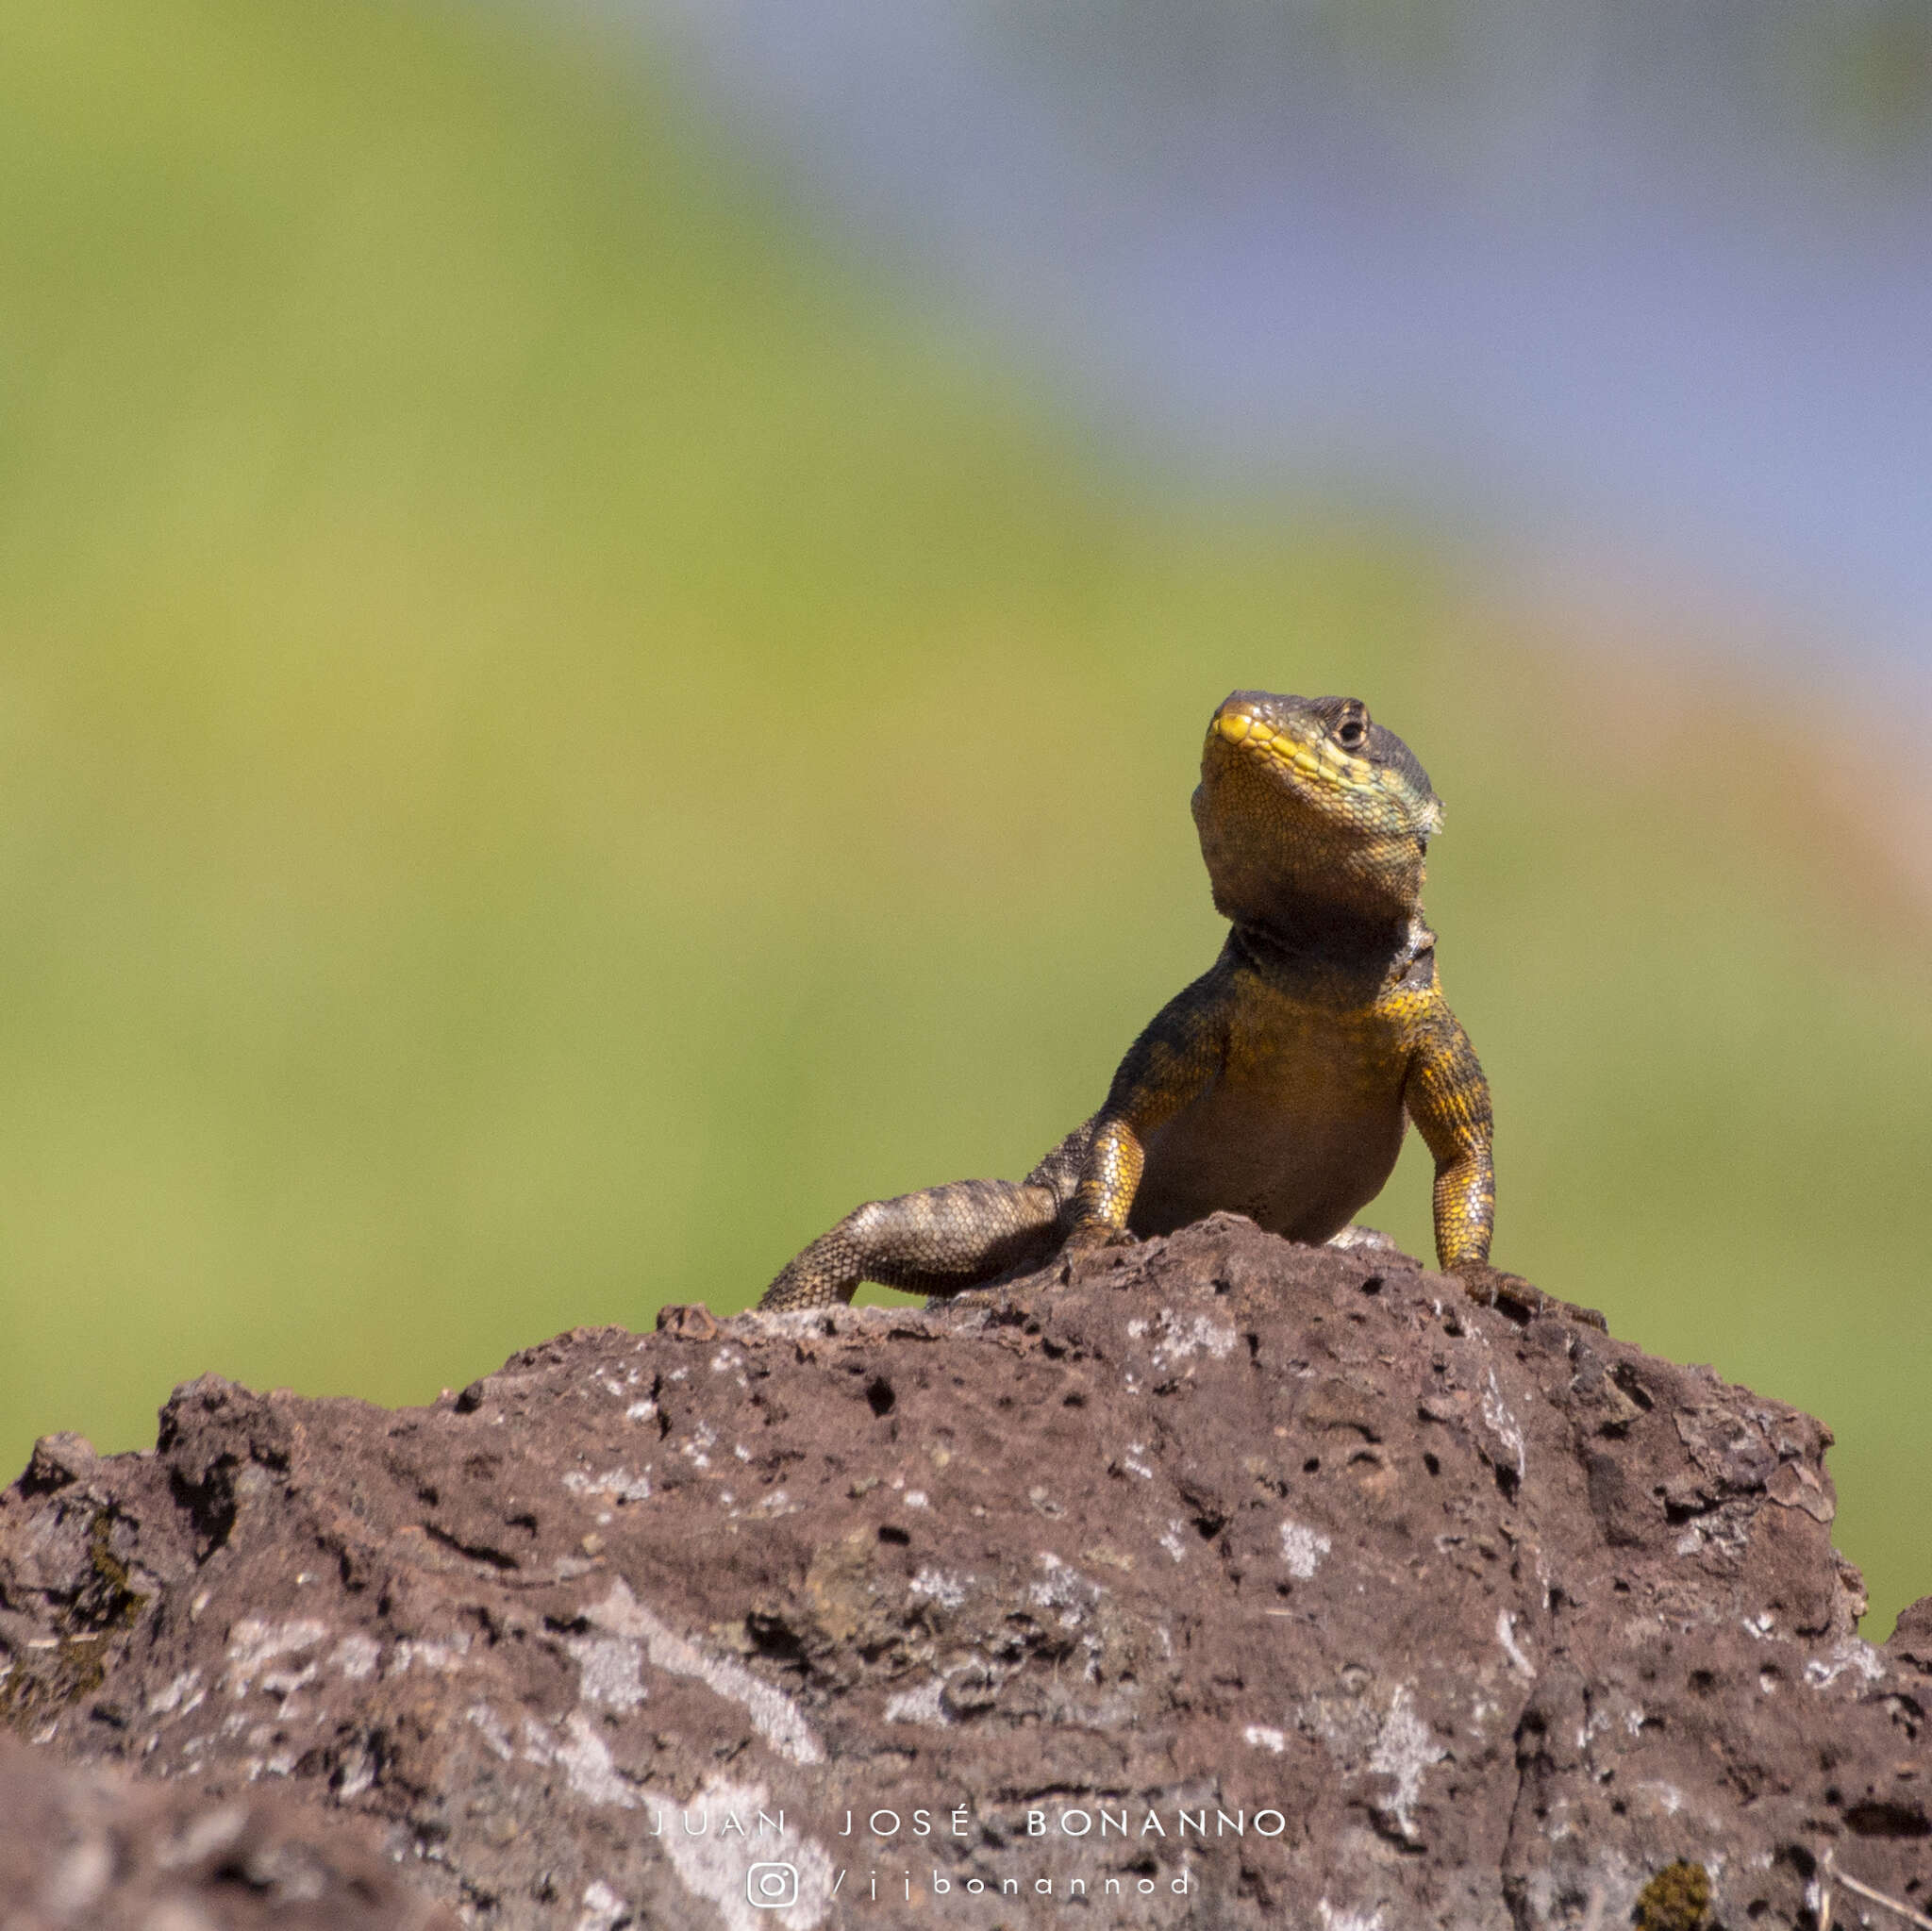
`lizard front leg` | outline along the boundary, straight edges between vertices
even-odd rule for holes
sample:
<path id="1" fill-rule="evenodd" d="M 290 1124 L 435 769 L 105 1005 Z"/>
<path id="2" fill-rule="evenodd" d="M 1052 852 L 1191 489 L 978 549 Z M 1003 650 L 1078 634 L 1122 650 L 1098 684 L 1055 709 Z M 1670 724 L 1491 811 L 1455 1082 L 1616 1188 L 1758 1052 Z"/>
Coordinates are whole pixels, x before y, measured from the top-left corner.
<path id="1" fill-rule="evenodd" d="M 1221 1068 L 1226 1045 L 1225 981 L 1216 971 L 1187 988 L 1164 1007 L 1134 1043 L 1117 1070 L 1105 1106 L 1090 1124 L 1088 1142 L 1074 1195 L 1067 1246 L 1075 1250 L 1107 1245 L 1128 1239 L 1128 1221 L 1145 1166 L 1145 1139 L 1199 1096 Z"/>
<path id="2" fill-rule="evenodd" d="M 1465 1030 L 1437 993 L 1405 1080 L 1404 1102 L 1436 1161 L 1433 1199 L 1435 1240 L 1441 1268 L 1470 1277 L 1486 1270 L 1494 1215 L 1491 1103 L 1487 1082 Z"/>

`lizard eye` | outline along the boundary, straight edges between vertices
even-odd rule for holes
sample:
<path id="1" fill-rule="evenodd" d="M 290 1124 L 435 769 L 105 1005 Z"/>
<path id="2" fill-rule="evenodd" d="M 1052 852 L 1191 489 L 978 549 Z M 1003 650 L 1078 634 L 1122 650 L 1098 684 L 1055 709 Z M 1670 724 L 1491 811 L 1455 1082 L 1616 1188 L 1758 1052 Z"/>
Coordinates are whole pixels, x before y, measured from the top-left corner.
<path id="1" fill-rule="evenodd" d="M 1353 752 L 1360 748 L 1368 736 L 1368 719 L 1365 711 L 1357 709 L 1347 712 L 1334 729 L 1334 737 L 1344 749 Z"/>

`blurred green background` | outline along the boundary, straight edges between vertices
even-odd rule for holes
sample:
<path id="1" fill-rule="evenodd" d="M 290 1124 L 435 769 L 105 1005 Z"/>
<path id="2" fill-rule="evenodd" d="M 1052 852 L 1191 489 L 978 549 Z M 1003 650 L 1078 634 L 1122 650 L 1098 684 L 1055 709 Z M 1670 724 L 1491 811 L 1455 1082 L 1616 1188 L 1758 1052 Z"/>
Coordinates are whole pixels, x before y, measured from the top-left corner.
<path id="1" fill-rule="evenodd" d="M 1303 501 L 1181 501 L 1115 457 L 972 340 L 836 261 L 626 37 L 549 30 L 514 12 L 354 0 L 70 0 L 0 10 L 0 1464 L 55 1427 L 137 1446 L 172 1384 L 210 1368 L 250 1383 L 421 1402 L 563 1326 L 649 1321 L 668 1299 L 745 1307 L 791 1251 L 857 1201 L 961 1174 L 1019 1173 L 1094 1104 L 1125 1040 L 1220 944 L 1187 809 L 1204 722 L 1232 686 L 1357 692 L 1415 745 L 1449 805 L 1429 892 L 1450 993 L 1489 1067 L 1499 1113 L 1499 1262 L 1608 1313 L 1614 1332 L 1818 1411 L 1838 1430 L 1839 1544 L 1868 1572 L 1876 1637 L 1932 1577 L 1932 1443 L 1927 1440 L 1927 916 L 1848 798 L 1882 755 L 1836 704 L 1626 658 L 1612 675 L 1412 530 Z M 1373 1221 L 1428 1252 L 1426 1173 L 1413 1141 Z"/>

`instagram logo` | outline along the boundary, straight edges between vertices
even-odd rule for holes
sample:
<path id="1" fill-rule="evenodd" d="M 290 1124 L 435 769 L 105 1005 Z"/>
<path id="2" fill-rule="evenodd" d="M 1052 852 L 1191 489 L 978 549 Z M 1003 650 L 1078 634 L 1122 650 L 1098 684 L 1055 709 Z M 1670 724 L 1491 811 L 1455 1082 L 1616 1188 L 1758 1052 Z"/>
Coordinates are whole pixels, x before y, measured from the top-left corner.
<path id="1" fill-rule="evenodd" d="M 795 1904 L 798 1899 L 798 1874 L 795 1866 L 783 1862 L 761 1862 L 750 1865 L 746 1874 L 746 1899 L 751 1906 L 761 1908 L 783 1908 Z"/>

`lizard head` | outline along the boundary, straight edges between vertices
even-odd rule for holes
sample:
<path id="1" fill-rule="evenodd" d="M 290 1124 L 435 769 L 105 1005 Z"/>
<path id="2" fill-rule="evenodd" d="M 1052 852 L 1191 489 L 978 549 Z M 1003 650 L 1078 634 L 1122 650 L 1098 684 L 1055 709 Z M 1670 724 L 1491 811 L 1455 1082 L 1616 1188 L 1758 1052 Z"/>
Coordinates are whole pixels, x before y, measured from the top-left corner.
<path id="1" fill-rule="evenodd" d="M 1442 824 L 1442 808 L 1422 766 L 1399 737 L 1373 721 L 1359 699 L 1235 691 L 1219 707 L 1209 724 L 1192 808 L 1218 910 L 1239 924 L 1276 924 L 1295 907 L 1314 906 L 1368 918 L 1400 918 L 1418 909 L 1427 841 Z"/>

